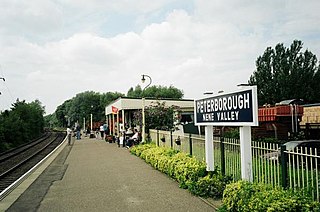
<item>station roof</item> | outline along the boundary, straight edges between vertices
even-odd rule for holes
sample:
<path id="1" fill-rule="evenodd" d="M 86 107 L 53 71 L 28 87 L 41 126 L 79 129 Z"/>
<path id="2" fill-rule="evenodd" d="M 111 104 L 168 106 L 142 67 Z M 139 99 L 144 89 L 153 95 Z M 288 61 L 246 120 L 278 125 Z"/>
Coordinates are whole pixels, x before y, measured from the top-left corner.
<path id="1" fill-rule="evenodd" d="M 117 108 L 120 112 L 120 110 L 135 110 L 142 109 L 142 99 L 140 98 L 120 97 L 118 99 L 112 102 L 108 105 L 105 108 L 105 114 L 107 115 L 112 114 L 112 107 L 113 107 Z M 194 100 L 186 99 L 161 99 L 149 98 L 145 98 L 145 105 L 146 107 L 152 105 L 156 102 L 160 102 L 160 103 L 164 102 L 168 106 L 178 106 L 184 111 L 193 111 L 194 105 Z"/>

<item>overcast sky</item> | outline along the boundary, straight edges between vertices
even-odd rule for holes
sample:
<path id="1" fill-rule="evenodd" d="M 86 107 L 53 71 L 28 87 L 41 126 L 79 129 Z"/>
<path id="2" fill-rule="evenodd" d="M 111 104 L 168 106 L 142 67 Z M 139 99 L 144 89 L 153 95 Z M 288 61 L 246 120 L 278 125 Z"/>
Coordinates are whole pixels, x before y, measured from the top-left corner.
<path id="1" fill-rule="evenodd" d="M 4 77 L 6 81 L 0 81 L 0 110 L 8 109 L 17 98 L 31 102 L 38 98 L 46 108 L 47 114 L 53 113 L 58 105 L 84 91 L 94 91 L 102 93 L 118 91 L 126 94 L 129 88 L 141 83 L 141 75 L 146 74 L 152 77 L 152 85 L 173 86 L 183 90 L 185 99 L 201 99 L 205 91 L 235 90 L 237 84 L 246 83 L 255 68 L 255 61 L 269 45 L 273 47 L 278 43 L 284 43 L 287 47 L 296 39 L 303 41 L 305 49 L 309 49 L 320 58 L 320 0 L 314 0 L 200 0 L 60 0 L 0 0 L 0 77 Z"/>

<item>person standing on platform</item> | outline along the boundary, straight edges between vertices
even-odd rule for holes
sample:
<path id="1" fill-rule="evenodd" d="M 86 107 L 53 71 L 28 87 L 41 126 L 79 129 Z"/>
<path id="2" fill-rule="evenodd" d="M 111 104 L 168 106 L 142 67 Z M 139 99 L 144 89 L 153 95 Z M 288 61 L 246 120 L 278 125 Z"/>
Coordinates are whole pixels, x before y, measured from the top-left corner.
<path id="1" fill-rule="evenodd" d="M 100 127 L 100 131 L 101 139 L 104 139 L 104 127 L 102 123 L 101 123 Z"/>
<path id="2" fill-rule="evenodd" d="M 105 140 L 108 134 L 108 126 L 105 122 L 103 125 Z"/>
<path id="3" fill-rule="evenodd" d="M 80 133 L 81 129 L 81 128 L 79 124 L 76 124 L 76 136 L 77 140 L 81 139 L 81 131 Z"/>
<path id="4" fill-rule="evenodd" d="M 67 133 L 68 145 L 71 145 L 71 143 L 72 131 L 69 126 L 67 128 Z"/>

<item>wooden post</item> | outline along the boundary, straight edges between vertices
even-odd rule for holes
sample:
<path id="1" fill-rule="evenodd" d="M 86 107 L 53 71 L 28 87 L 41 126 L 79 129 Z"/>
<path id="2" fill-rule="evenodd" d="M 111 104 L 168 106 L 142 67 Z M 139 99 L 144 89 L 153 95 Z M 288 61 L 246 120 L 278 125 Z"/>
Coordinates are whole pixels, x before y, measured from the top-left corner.
<path id="1" fill-rule="evenodd" d="M 249 126 L 243 126 L 241 127 L 240 128 L 240 142 L 241 162 L 241 173 L 242 179 L 251 182 L 253 181 L 252 170 L 252 162 L 251 143 L 251 127 Z"/>
<path id="2" fill-rule="evenodd" d="M 214 171 L 214 161 L 213 144 L 213 127 L 211 126 L 205 126 L 205 149 L 206 157 L 207 171 Z"/>

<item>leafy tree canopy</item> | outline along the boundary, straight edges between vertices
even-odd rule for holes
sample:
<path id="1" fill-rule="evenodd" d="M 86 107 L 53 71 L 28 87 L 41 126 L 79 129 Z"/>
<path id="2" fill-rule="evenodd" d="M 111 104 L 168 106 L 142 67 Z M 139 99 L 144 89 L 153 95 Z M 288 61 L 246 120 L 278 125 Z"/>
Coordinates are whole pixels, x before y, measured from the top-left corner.
<path id="1" fill-rule="evenodd" d="M 21 101 L 17 100 L 12 106 L 11 110 L 6 110 L 0 113 L 0 152 L 8 149 L 30 141 L 30 140 L 40 136 L 43 132 L 44 124 L 44 120 L 43 116 L 45 112 L 44 107 L 42 106 L 40 101 L 36 100 L 30 103 L 26 103 L 25 101 Z"/>
<path id="2" fill-rule="evenodd" d="M 249 79 L 248 83 L 251 85 L 257 85 L 258 89 L 258 95 L 259 105 L 262 105 L 266 103 L 273 104 L 288 99 L 302 99 L 307 103 L 314 103 L 319 102 L 320 96 L 320 65 L 318 63 L 316 55 L 308 50 L 302 52 L 303 44 L 300 40 L 294 40 L 289 49 L 281 43 L 277 44 L 274 49 L 272 47 L 268 47 L 263 54 L 264 55 L 258 57 L 256 61 L 256 69 Z"/>
<path id="3" fill-rule="evenodd" d="M 45 117 L 47 127 L 55 126 L 66 127 L 68 123 L 68 120 L 70 120 L 70 125 L 78 121 L 82 126 L 83 122 L 83 118 L 85 118 L 88 124 L 90 118 L 90 114 L 93 114 L 93 122 L 102 121 L 105 119 L 105 106 L 109 104 L 113 101 L 120 97 L 126 96 L 123 94 L 118 92 L 114 92 L 100 93 L 92 91 L 85 91 L 87 92 L 80 93 L 71 99 L 67 100 L 62 104 L 58 106 L 54 114 Z M 143 91 L 138 84 L 134 89 L 132 88 L 129 89 L 127 95 L 128 97 L 132 97 L 139 98 L 141 97 L 168 98 L 180 99 L 184 96 L 182 91 L 172 86 L 168 87 L 162 86 L 152 86 L 148 88 Z"/>
<path id="4" fill-rule="evenodd" d="M 182 90 L 178 89 L 173 86 L 172 85 L 168 87 L 164 86 L 156 86 L 156 85 L 148 87 L 144 91 L 142 90 L 140 85 L 138 85 L 133 89 L 132 87 L 128 90 L 127 95 L 127 97 L 132 97 L 136 98 L 145 97 L 151 97 L 160 99 L 161 98 L 167 98 L 178 99 L 182 99 L 184 95 Z"/>
<path id="5" fill-rule="evenodd" d="M 54 114 L 46 117 L 47 123 L 54 123 L 58 126 L 64 127 L 68 125 L 68 120 L 70 120 L 70 124 L 74 123 L 78 121 L 80 125 L 83 124 L 83 117 L 89 122 L 90 116 L 92 113 L 94 122 L 101 121 L 105 118 L 105 106 L 120 97 L 125 95 L 118 92 L 109 92 L 101 94 L 99 92 L 89 91 L 85 91 L 87 92 L 80 93 L 71 99 L 67 100 L 61 105 L 58 106 Z"/>
<path id="6" fill-rule="evenodd" d="M 149 129 L 170 130 L 171 130 L 175 128 L 175 124 L 178 120 L 175 120 L 175 113 L 177 113 L 181 112 L 181 109 L 177 106 L 166 106 L 166 105 L 165 101 L 161 103 L 158 101 L 152 105 L 148 107 L 146 107 L 145 112 L 145 123 L 147 133 Z M 134 112 L 134 119 L 135 123 L 133 124 L 137 125 L 142 126 L 142 112 L 143 111 L 139 110 Z"/>

